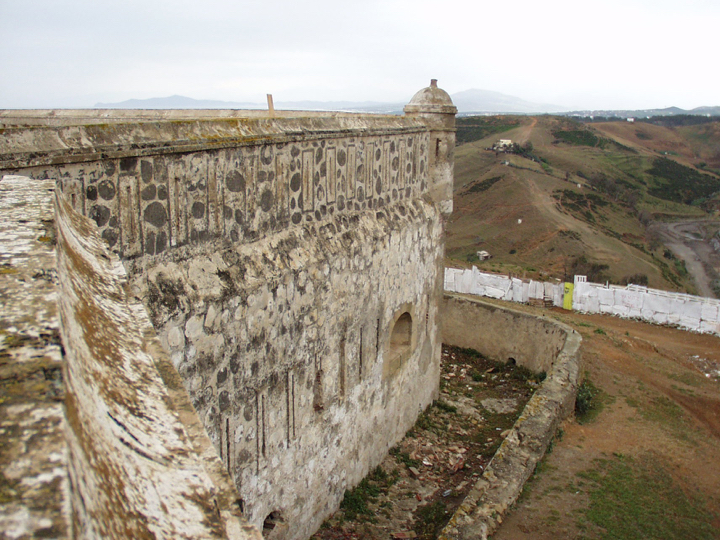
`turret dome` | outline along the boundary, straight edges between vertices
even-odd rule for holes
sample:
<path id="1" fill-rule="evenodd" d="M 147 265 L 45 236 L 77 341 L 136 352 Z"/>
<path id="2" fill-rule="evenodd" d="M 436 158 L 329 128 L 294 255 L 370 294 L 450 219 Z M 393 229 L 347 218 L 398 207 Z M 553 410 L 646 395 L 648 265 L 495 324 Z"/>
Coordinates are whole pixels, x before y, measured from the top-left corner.
<path id="1" fill-rule="evenodd" d="M 447 92 L 437 87 L 437 79 L 432 79 L 430 86 L 422 89 L 415 94 L 408 105 L 404 109 L 405 113 L 424 113 L 422 112 L 434 113 L 457 114 L 457 109 L 453 104 L 452 100 Z"/>

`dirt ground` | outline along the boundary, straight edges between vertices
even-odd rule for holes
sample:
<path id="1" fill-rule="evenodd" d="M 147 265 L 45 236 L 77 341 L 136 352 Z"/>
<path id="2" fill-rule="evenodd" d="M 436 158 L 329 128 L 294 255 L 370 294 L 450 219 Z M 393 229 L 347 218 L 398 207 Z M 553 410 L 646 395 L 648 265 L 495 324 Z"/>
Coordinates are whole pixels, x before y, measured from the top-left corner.
<path id="1" fill-rule="evenodd" d="M 558 320 L 575 328 L 583 337 L 582 354 L 586 377 L 598 391 L 594 400 L 602 405 L 595 417 L 580 423 L 573 417 L 565 421 L 550 450 L 492 540 L 539 540 L 562 539 L 589 540 L 649 538 L 655 539 L 720 539 L 720 338 L 606 316 L 582 314 L 513 304 L 515 308 Z M 313 538 L 320 540 L 400 538 L 433 539 L 485 467 L 539 381 L 458 350 L 444 347 L 441 399 L 421 416 L 413 430 L 357 488 L 348 494 L 340 509 Z M 598 462 L 653 472 L 637 478 L 648 505 L 660 504 L 639 518 L 635 533 L 620 533 L 596 525 L 588 515 L 598 507 L 596 484 L 587 480 L 598 474 Z M 600 500 L 611 514 L 619 512 L 628 500 Z M 643 528 L 653 526 L 642 519 L 660 523 L 656 532 Z M 619 520 L 633 521 L 637 518 L 630 512 Z M 696 501 L 690 512 L 684 505 L 686 500 Z M 681 494 L 677 500 L 667 494 L 668 490 Z"/>
<path id="2" fill-rule="evenodd" d="M 701 220 L 693 220 L 668 223 L 656 222 L 652 226 L 660 235 L 665 245 L 680 259 L 685 261 L 687 270 L 693 278 L 701 296 L 716 298 L 713 288 L 713 282 L 720 277 L 720 251 L 716 250 L 712 242 L 713 237 L 719 226 L 717 221 Z"/>
<path id="3" fill-rule="evenodd" d="M 583 335 L 583 357 L 588 378 L 602 391 L 604 408 L 593 421 L 581 425 L 573 418 L 565 422 L 562 435 L 527 486 L 525 492 L 492 539 L 499 540 L 610 538 L 605 530 L 589 528 L 585 519 L 591 499 L 591 483 L 581 481 L 585 472 L 594 468 L 600 459 L 630 459 L 632 463 L 648 462 L 660 470 L 676 489 L 692 497 L 706 510 L 706 527 L 715 528 L 710 538 L 720 538 L 720 338 L 606 316 L 573 314 L 554 308 L 545 314 L 571 325 Z M 667 535 L 662 538 L 688 538 L 692 537 Z M 655 487 L 650 484 L 646 487 L 650 495 Z"/>
<path id="4" fill-rule="evenodd" d="M 441 366 L 440 398 L 420 415 L 415 425 L 383 461 L 354 489 L 346 494 L 340 508 L 312 538 L 318 540 L 399 538 L 434 539 L 478 479 L 543 378 L 520 366 L 496 363 L 472 351 L 443 346 Z"/>

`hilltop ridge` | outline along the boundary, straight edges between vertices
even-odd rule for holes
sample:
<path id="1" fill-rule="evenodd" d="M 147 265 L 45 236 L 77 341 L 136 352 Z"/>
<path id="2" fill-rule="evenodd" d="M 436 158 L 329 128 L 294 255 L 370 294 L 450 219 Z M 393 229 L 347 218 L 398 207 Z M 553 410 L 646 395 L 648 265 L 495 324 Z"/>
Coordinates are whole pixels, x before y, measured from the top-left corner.
<path id="1" fill-rule="evenodd" d="M 699 290 L 690 275 L 695 255 L 680 256 L 664 245 L 664 223 L 683 219 L 702 223 L 692 233 L 705 243 L 720 242 L 720 121 L 680 127 L 665 127 L 651 123 L 622 121 L 587 124 L 562 116 L 498 116 L 459 118 L 455 176 L 455 210 L 448 228 L 447 254 L 452 265 L 475 264 L 487 270 L 543 279 L 566 279 L 575 274 L 587 274 L 592 281 L 631 282 L 657 288 L 695 293 Z M 696 264 L 707 272 L 709 282 L 718 290 L 720 270 L 720 252 L 710 249 L 706 260 Z M 500 137 L 514 142 L 506 151 L 489 149 Z M 494 258 L 480 263 L 475 252 L 483 249 L 491 253 Z"/>

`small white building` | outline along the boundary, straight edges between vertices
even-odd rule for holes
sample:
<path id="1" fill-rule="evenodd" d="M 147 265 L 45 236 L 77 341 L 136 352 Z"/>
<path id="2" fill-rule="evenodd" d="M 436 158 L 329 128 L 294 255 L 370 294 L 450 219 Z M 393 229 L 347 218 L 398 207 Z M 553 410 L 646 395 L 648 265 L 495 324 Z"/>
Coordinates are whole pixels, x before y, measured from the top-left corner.
<path id="1" fill-rule="evenodd" d="M 477 256 L 480 261 L 483 261 L 491 258 L 491 257 L 490 253 L 484 250 L 482 250 L 477 252 Z"/>

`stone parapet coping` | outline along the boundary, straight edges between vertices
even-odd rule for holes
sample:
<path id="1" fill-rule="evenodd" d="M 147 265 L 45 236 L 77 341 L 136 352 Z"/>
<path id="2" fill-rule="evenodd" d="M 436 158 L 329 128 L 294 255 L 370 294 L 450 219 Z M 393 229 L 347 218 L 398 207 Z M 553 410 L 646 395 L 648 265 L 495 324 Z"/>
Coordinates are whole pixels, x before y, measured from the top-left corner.
<path id="1" fill-rule="evenodd" d="M 109 114 L 103 123 L 90 122 L 82 125 L 18 125 L 0 129 L 0 170 L 15 171 L 32 167 L 90 162 L 104 159 L 192 152 L 268 144 L 278 144 L 309 140 L 326 140 L 336 138 L 414 134 L 427 131 L 427 126 L 417 119 L 403 116 L 335 115 L 266 117 L 260 116 L 196 117 L 159 114 L 154 118 L 139 122 L 123 117 L 115 117 Z"/>
<path id="2" fill-rule="evenodd" d="M 499 527 L 506 513 L 518 498 L 524 485 L 545 453 L 560 423 L 573 409 L 581 373 L 580 334 L 564 324 L 488 303 L 476 298 L 445 294 L 446 299 L 477 304 L 479 309 L 503 310 L 517 316 L 537 319 L 540 326 L 550 325 L 565 331 L 566 339 L 544 381 L 530 400 L 484 472 L 438 537 L 440 540 L 485 539 Z"/>

